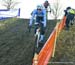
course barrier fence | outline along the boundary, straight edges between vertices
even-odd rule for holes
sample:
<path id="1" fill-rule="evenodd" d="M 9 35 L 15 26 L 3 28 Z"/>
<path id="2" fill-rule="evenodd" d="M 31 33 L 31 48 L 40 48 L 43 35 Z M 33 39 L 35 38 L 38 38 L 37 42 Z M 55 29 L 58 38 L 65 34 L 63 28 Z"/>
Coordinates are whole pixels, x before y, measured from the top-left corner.
<path id="1" fill-rule="evenodd" d="M 57 37 L 63 28 L 64 28 L 66 20 L 66 16 L 64 16 L 62 20 L 58 23 L 57 24 L 51 34 L 43 47 L 39 53 L 38 55 L 37 53 L 37 58 L 35 55 L 33 59 L 36 57 L 37 61 L 37 63 L 35 64 L 36 61 L 34 60 L 32 65 L 43 65 L 47 65 L 49 60 L 52 58 L 50 57 L 54 57 L 55 49 Z"/>

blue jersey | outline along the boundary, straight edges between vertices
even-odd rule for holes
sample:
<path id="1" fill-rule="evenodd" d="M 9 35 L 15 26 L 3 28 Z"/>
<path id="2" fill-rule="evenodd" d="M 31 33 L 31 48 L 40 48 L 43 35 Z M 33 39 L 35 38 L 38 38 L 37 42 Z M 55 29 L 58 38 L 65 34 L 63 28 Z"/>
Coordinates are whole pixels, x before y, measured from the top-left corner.
<path id="1" fill-rule="evenodd" d="M 43 8 L 41 12 L 36 11 L 38 10 L 36 9 L 35 9 L 32 14 L 32 16 L 30 20 L 29 25 L 32 25 L 33 20 L 36 15 L 36 22 L 39 23 L 41 21 L 44 25 L 46 28 L 46 10 L 44 9 Z"/>

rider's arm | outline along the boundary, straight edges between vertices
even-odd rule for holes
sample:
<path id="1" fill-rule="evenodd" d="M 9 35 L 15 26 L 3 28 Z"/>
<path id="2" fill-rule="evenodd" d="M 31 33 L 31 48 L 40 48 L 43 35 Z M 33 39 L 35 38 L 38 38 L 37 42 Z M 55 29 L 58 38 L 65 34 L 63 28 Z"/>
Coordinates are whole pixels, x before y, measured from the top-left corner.
<path id="1" fill-rule="evenodd" d="M 35 15 L 36 10 L 34 10 L 31 17 L 29 22 L 29 26 L 31 26 Z"/>
<path id="2" fill-rule="evenodd" d="M 46 27 L 46 21 L 47 23 L 46 18 L 46 10 L 45 9 L 43 10 L 44 14 L 44 20 L 43 24 L 44 22 L 44 27 Z"/>

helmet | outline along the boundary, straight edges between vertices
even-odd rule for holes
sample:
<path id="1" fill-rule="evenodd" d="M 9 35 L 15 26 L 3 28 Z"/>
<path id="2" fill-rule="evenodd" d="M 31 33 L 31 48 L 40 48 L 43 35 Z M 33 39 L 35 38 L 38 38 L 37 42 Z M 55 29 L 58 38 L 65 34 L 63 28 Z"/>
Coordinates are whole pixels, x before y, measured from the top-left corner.
<path id="1" fill-rule="evenodd" d="M 47 3 L 48 3 L 48 0 L 44 1 Z"/>
<path id="2" fill-rule="evenodd" d="M 70 7 L 65 8 L 68 10 L 72 8 Z"/>
<path id="3" fill-rule="evenodd" d="M 42 9 L 42 5 L 37 5 L 37 9 Z"/>

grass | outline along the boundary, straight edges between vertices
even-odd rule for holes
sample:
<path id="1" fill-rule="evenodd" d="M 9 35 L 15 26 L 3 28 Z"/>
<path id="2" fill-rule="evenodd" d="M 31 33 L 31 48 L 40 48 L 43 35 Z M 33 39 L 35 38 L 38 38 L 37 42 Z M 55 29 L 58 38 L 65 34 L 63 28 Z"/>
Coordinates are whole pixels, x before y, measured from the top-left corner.
<path id="1" fill-rule="evenodd" d="M 30 20 L 24 19 L 20 19 L 13 18 L 9 19 L 0 21 L 0 65 L 31 65 L 32 61 L 33 54 L 34 42 L 34 34 L 33 29 L 34 31 L 33 27 L 31 33 L 28 32 L 28 27 L 27 29 L 28 25 L 28 21 Z M 56 22 L 52 21 L 48 21 L 47 23 L 48 27 L 47 25 L 45 36 L 47 37 L 45 39 L 47 40 L 50 34 L 54 28 L 56 24 Z"/>
<path id="2" fill-rule="evenodd" d="M 70 26 L 70 29 L 68 31 L 64 29 L 63 29 L 59 35 L 59 37 L 57 39 L 57 43 L 56 48 L 55 57 L 50 60 L 53 62 L 63 62 L 65 63 L 59 64 L 61 63 L 57 64 L 59 63 L 54 64 L 56 63 L 52 64 L 48 64 L 51 65 L 74 65 L 75 63 L 75 21 L 73 26 Z M 66 64 L 65 62 L 74 62 L 72 63 L 68 63 Z"/>
<path id="3" fill-rule="evenodd" d="M 9 19 L 0 21 L 0 65 L 31 65 L 32 61 L 33 54 L 34 42 L 34 34 L 33 29 L 34 31 L 33 27 L 31 33 L 28 32 L 28 27 L 27 29 L 28 25 L 28 21 L 30 20 L 24 19 L 20 19 L 13 18 Z M 73 26 L 70 26 L 70 30 L 68 31 L 67 32 L 64 28 L 59 35 L 58 39 L 57 37 L 57 42 L 55 54 L 55 55 L 56 56 L 49 61 L 56 62 L 75 62 L 75 22 Z M 46 39 L 45 41 L 47 40 L 50 34 L 54 28 L 56 24 L 56 22 L 55 22 L 51 20 L 52 21 L 48 21 L 47 24 L 47 26 L 45 34 Z M 56 63 L 58 64 L 48 64 L 51 65 L 75 65 L 73 64 L 69 64 L 71 63 L 67 64 L 60 64 Z"/>

